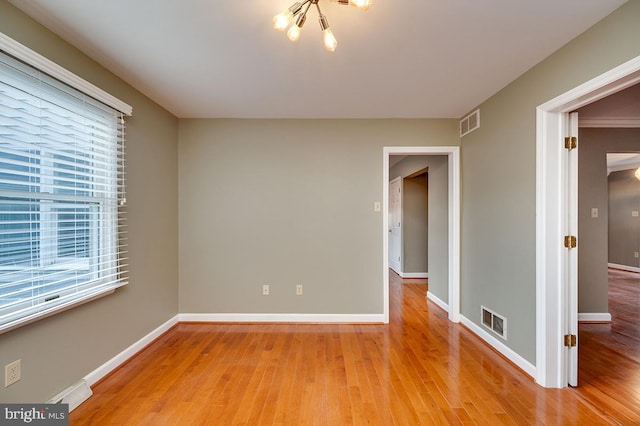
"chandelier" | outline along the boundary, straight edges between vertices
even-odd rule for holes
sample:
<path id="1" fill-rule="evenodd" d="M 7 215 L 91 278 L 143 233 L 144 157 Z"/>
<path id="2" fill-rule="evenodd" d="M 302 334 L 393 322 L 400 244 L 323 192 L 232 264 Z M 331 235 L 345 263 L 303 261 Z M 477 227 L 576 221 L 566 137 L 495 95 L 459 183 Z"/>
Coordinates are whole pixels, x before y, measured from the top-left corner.
<path id="1" fill-rule="evenodd" d="M 295 3 L 287 9 L 274 17 L 273 22 L 274 30 L 283 31 L 288 27 L 287 35 L 290 40 L 295 42 L 299 39 L 302 28 L 306 20 L 307 13 L 311 5 L 315 5 L 318 11 L 320 27 L 323 33 L 325 49 L 332 52 L 336 49 L 337 41 L 330 28 L 326 17 L 321 11 L 317 0 L 303 0 L 305 1 Z M 357 8 L 364 10 L 369 8 L 371 0 L 330 0 L 343 5 L 351 5 Z"/>

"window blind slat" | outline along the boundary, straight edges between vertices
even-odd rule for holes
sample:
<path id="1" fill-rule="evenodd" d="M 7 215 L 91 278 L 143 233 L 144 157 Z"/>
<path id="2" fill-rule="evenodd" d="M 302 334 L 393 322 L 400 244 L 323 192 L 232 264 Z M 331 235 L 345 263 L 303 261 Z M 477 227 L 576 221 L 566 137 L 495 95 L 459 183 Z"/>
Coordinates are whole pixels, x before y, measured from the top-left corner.
<path id="1" fill-rule="evenodd" d="M 30 94 L 23 92 L 30 87 L 17 87 L 0 82 L 0 97 L 4 104 L 3 115 L 10 117 L 18 117 L 22 120 L 29 122 L 47 121 L 51 124 L 55 124 L 60 119 L 64 121 L 68 127 L 83 127 L 88 121 L 98 131 L 106 134 L 111 122 L 109 116 L 106 112 L 96 108 L 91 108 L 90 104 L 84 102 L 85 109 L 81 110 L 76 107 L 75 110 L 70 109 L 69 101 L 64 99 L 58 99 L 55 103 L 43 101 L 40 96 Z M 42 87 L 37 87 L 33 93 L 45 93 Z M 15 114 L 16 110 L 21 111 L 20 115 Z"/>
<path id="2" fill-rule="evenodd" d="M 74 137 L 66 134 L 51 132 L 50 129 L 44 129 L 40 125 L 27 123 L 14 118 L 0 117 L 0 125 L 3 129 L 1 135 L 3 144 L 14 145 L 17 147 L 25 146 L 32 146 L 50 150 L 55 153 L 58 152 L 63 153 L 72 149 L 88 156 L 91 155 L 101 154 L 107 156 L 113 152 L 113 139 L 100 138 L 93 134 L 89 134 L 81 135 L 82 138 Z M 91 148 L 86 147 L 86 141 L 92 142 Z"/>

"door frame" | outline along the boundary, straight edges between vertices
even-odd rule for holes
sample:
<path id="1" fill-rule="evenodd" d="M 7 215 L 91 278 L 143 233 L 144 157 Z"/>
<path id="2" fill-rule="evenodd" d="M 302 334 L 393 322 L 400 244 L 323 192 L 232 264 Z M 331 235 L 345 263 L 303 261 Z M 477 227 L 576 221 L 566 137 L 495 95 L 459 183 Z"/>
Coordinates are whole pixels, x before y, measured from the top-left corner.
<path id="1" fill-rule="evenodd" d="M 388 246 L 389 172 L 389 155 L 446 155 L 448 159 L 448 258 L 448 304 L 438 303 L 442 307 L 448 311 L 448 316 L 451 322 L 460 322 L 460 146 L 415 146 L 409 147 L 395 146 L 393 147 L 383 147 L 383 167 L 382 174 L 383 204 L 382 230 L 383 240 L 383 304 L 384 324 L 389 323 L 389 279 Z"/>
<path id="2" fill-rule="evenodd" d="M 570 207 L 568 190 L 570 178 L 577 181 L 577 176 L 569 176 L 568 163 L 562 141 L 568 125 L 568 113 L 640 82 L 640 56 L 639 56 L 538 106 L 536 113 L 536 382 L 545 387 L 560 388 L 567 387 L 569 375 L 568 352 L 562 344 L 563 336 L 569 328 L 569 303 L 567 290 L 570 284 L 567 271 L 569 266 L 561 241 L 567 230 L 568 218 L 577 217 L 577 207 Z"/>

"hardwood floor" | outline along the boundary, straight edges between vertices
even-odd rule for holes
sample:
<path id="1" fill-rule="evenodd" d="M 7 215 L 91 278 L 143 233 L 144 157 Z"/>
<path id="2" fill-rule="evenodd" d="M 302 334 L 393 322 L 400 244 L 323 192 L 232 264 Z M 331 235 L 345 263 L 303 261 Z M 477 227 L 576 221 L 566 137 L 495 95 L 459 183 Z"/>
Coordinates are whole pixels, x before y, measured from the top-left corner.
<path id="1" fill-rule="evenodd" d="M 615 419 L 621 424 L 640 424 L 640 274 L 609 269 L 609 310 L 612 316 L 612 322 L 608 324 L 579 324 L 579 369 L 577 393 L 601 409 L 603 413 Z"/>
<path id="2" fill-rule="evenodd" d="M 531 378 L 509 363 L 463 326 L 449 322 L 446 313 L 425 298 L 427 287 L 424 283 L 404 284 L 392 273 L 390 288 L 390 325 L 303 324 L 179 324 L 94 387 L 94 396 L 70 414 L 70 424 L 123 425 L 228 425 L 232 424 L 335 425 L 514 424 L 613 424 L 607 412 L 596 408 L 573 389 L 544 389 L 533 382 Z"/>

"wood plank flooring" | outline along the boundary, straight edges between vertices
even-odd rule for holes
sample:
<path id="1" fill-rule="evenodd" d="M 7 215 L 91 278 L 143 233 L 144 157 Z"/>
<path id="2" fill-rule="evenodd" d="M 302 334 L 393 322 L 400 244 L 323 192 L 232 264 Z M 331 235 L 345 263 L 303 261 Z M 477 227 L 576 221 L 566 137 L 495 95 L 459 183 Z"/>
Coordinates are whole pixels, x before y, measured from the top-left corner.
<path id="1" fill-rule="evenodd" d="M 640 274 L 611 269 L 609 269 L 609 310 L 612 316 L 612 322 L 607 324 L 596 324 L 580 323 L 579 328 L 579 365 L 578 386 L 574 391 L 597 407 L 608 416 L 625 425 L 640 424 Z"/>
<path id="2" fill-rule="evenodd" d="M 446 313 L 425 298 L 427 285 L 413 280 L 404 284 L 395 274 L 390 273 L 390 325 L 306 324 L 179 324 L 94 387 L 94 395 L 69 415 L 71 425 L 272 425 L 411 425 L 470 424 L 490 425 L 567 424 L 614 424 L 606 411 L 596 407 L 572 389 L 557 390 L 541 388 L 529 377 L 506 361 L 462 325 L 449 323 Z"/>

